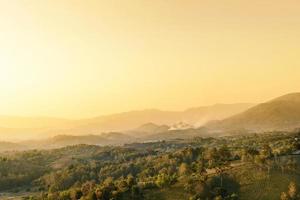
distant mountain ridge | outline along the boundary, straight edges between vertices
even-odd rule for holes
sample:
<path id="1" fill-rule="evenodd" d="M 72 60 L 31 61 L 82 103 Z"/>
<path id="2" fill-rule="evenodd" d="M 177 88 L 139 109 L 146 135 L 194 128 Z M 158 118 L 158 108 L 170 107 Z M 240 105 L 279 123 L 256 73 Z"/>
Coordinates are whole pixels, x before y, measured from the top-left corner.
<path id="1" fill-rule="evenodd" d="M 46 118 L 6 117 L 0 117 L 0 129 L 0 139 L 10 138 L 12 140 L 18 138 L 23 138 L 27 139 L 34 138 L 46 138 L 58 135 L 76 135 L 99 134 L 103 132 L 117 132 L 131 130 L 148 123 L 153 123 L 159 125 L 163 125 L 170 126 L 176 123 L 181 122 L 197 127 L 198 127 L 211 120 L 219 120 L 241 112 L 253 106 L 255 104 L 242 103 L 237 104 L 216 104 L 212 106 L 207 106 L 189 109 L 182 111 L 174 112 L 176 111 L 164 111 L 153 109 L 134 111 L 102 116 L 94 118 L 78 120 L 71 120 L 55 118 Z"/>
<path id="2" fill-rule="evenodd" d="M 131 135 L 135 135 L 137 137 L 146 137 L 144 136 L 160 133 L 167 132 L 170 128 L 169 126 L 165 125 L 159 125 L 152 123 L 148 123 L 144 124 L 135 129 L 126 132 Z"/>
<path id="3" fill-rule="evenodd" d="M 209 133 L 213 134 L 218 133 L 267 132 L 265 131 L 289 131 L 300 127 L 300 93 L 291 93 L 257 105 L 249 104 L 218 104 L 210 106 L 188 109 L 181 112 L 154 110 L 156 109 L 127 112 L 87 119 L 77 120 L 69 120 L 53 118 L 40 118 L 26 118 L 0 117 L 0 140 L 5 140 L 5 138 L 11 138 L 11 140 L 18 138 L 33 139 L 44 139 L 58 135 L 71 135 L 75 136 L 86 135 L 99 135 L 106 132 L 120 132 L 128 134 L 137 138 L 151 137 L 153 139 L 161 134 L 169 138 L 171 132 L 175 138 L 185 131 L 176 131 L 182 129 L 187 129 L 190 133 L 195 134 L 190 130 L 195 129 L 197 133 Z M 127 139 L 123 135 L 119 135 L 123 139 Z M 200 127 L 205 127 L 205 129 L 197 130 Z M 119 136 L 113 136 L 116 141 Z"/>
<path id="4" fill-rule="evenodd" d="M 211 130 L 216 131 L 244 130 L 252 132 L 277 131 L 284 131 L 293 130 L 300 127 L 300 93 L 292 93 L 274 99 L 264 103 L 259 104 L 241 113 L 228 118 L 223 120 L 211 122 L 205 125 L 205 126 Z"/>
<path id="5" fill-rule="evenodd" d="M 69 128 L 53 129 L 49 128 L 45 129 L 41 128 L 0 128 L 0 133 L 4 132 L 7 134 L 27 134 L 38 135 L 43 133 L 47 133 L 44 139 L 36 138 L 32 140 L 17 142 L 0 142 L 0 151 L 15 150 L 58 148 L 65 146 L 75 145 L 79 144 L 104 145 L 121 145 L 126 143 L 165 140 L 190 139 L 196 137 L 208 137 L 221 135 L 240 134 L 251 132 L 260 133 L 274 131 L 293 131 L 300 128 L 300 93 L 291 93 L 254 106 L 249 108 L 244 108 L 241 112 L 226 118 L 220 120 L 216 120 L 217 117 L 225 116 L 224 111 L 230 110 L 232 114 L 241 108 L 235 105 L 233 110 L 231 106 L 219 104 L 211 107 L 191 109 L 181 112 L 174 112 L 154 110 L 139 111 L 135 111 L 91 119 L 79 120 L 75 127 Z M 203 126 L 196 127 L 194 122 L 205 119 L 213 119 Z M 113 126 L 127 131 L 120 132 L 116 131 L 105 131 L 105 129 Z M 68 121 L 68 125 L 73 124 Z M 157 124 L 153 122 L 161 122 Z M 148 123 L 141 123 L 146 121 Z"/>
<path id="6" fill-rule="evenodd" d="M 71 146 L 80 144 L 95 145 L 101 146 L 114 145 L 120 145 L 131 142 L 135 142 L 135 138 L 125 134 L 121 133 L 113 132 L 103 133 L 100 135 L 83 135 L 79 136 L 71 135 L 58 135 L 46 139 L 36 140 L 28 140 L 17 142 L 4 142 L 0 141 L 0 152 L 7 151 L 17 151 L 33 149 L 48 149 L 59 148 L 67 146 Z"/>

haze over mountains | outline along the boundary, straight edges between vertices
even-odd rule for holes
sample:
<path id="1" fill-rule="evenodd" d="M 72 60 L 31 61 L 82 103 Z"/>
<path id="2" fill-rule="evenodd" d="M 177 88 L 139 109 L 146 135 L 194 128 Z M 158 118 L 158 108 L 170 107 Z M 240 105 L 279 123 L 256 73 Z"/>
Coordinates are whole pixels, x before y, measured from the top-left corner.
<path id="1" fill-rule="evenodd" d="M 182 112 L 175 112 L 155 110 L 134 111 L 89 119 L 77 120 L 72 120 L 48 118 L 4 117 L 0 117 L 0 134 L 2 142 L 0 142 L 0 151 L 13 150 L 20 150 L 36 148 L 40 149 L 57 148 L 70 145 L 81 144 L 108 145 L 118 145 L 127 143 L 163 140 L 192 138 L 198 136 L 202 137 L 224 135 L 252 133 L 260 133 L 274 131 L 293 131 L 300 128 L 300 93 L 292 93 L 280 97 L 257 105 L 249 104 L 217 104 L 213 106 L 190 109 Z"/>
<path id="2" fill-rule="evenodd" d="M 208 128 L 217 132 L 220 131 L 222 132 L 234 130 L 244 130 L 252 132 L 278 131 L 288 131 L 300 128 L 300 93 L 292 93 L 274 99 L 270 101 L 263 103 L 257 105 L 241 113 L 220 121 L 211 122 L 206 125 Z"/>
<path id="3" fill-rule="evenodd" d="M 199 127 L 207 122 L 211 120 L 219 120 L 241 112 L 253 106 L 255 104 L 243 103 L 238 104 L 218 104 L 210 106 L 188 109 L 182 112 L 164 111 L 152 109 L 139 111 L 134 111 L 98 117 L 89 119 L 75 120 L 71 120 L 55 118 L 41 118 L 19 117 L 6 117 L 4 116 L 0 117 L 0 140 L 27 139 L 39 139 L 51 137 L 57 135 L 76 135 L 99 134 L 103 132 L 120 131 L 127 131 L 135 129 L 145 124 L 152 123 L 159 125 L 164 125 L 171 126 L 178 123 L 185 123 L 195 127 Z"/>

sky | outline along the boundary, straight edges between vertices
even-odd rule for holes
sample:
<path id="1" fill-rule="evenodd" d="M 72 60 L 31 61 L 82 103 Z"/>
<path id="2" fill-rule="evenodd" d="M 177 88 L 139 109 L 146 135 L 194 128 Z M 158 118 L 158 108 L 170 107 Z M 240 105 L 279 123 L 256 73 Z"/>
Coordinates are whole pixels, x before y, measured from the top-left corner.
<path id="1" fill-rule="evenodd" d="M 300 0 L 254 0 L 250 1 L 238 0 L 150 0 L 81 0 L 29 0 L 0 0 L 0 115 L 37 116 L 52 116 L 68 118 L 82 118 L 127 111 L 154 108 L 165 110 L 183 110 L 187 108 L 220 103 L 231 103 L 244 102 L 259 103 L 292 92 L 299 92 L 300 88 L 300 47 Z"/>

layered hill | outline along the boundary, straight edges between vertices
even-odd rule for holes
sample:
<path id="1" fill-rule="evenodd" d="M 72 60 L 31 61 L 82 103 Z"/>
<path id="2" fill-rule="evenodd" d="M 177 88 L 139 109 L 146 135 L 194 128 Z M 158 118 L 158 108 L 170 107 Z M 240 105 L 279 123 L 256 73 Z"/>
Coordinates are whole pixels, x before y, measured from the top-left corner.
<path id="1" fill-rule="evenodd" d="M 33 138 L 35 139 L 52 137 L 56 135 L 76 135 L 99 134 L 103 132 L 117 132 L 131 130 L 143 125 L 147 124 L 149 125 L 143 127 L 138 131 L 139 135 L 143 133 L 147 134 L 151 128 L 151 123 L 161 126 L 158 130 L 154 131 L 153 133 L 161 132 L 166 130 L 166 126 L 171 126 L 177 123 L 182 122 L 189 124 L 194 127 L 198 127 L 211 120 L 220 120 L 241 112 L 253 106 L 253 104 L 242 103 L 240 104 L 218 104 L 211 106 L 199 107 L 177 112 L 171 111 L 164 111 L 152 109 L 148 110 L 134 111 L 115 114 L 102 116 L 94 118 L 78 120 L 72 120 L 53 118 L 36 118 L 14 117 L 0 117 L 0 129 L 0 139 L 4 140 L 7 139 L 11 140 L 20 138 L 21 139 L 29 139 Z"/>
<path id="2" fill-rule="evenodd" d="M 134 136 L 138 138 L 142 138 L 146 137 L 150 135 L 164 133 L 169 131 L 170 127 L 166 125 L 159 125 L 152 123 L 147 123 L 145 124 L 144 124 L 135 129 L 127 131 L 125 132 L 128 134 Z"/>
<path id="3" fill-rule="evenodd" d="M 27 147 L 21 144 L 9 142 L 4 142 L 0 141 L 0 152 L 7 151 L 14 151 L 18 150 L 16 151 L 26 150 L 27 148 Z"/>
<path id="4" fill-rule="evenodd" d="M 123 144 L 130 141 L 132 138 L 128 136 L 121 133 L 111 132 L 113 133 L 104 133 L 100 135 L 84 135 L 80 136 L 68 135 L 59 135 L 45 140 L 37 141 L 31 141 L 27 142 L 27 146 L 31 147 L 40 148 L 58 148 L 66 146 L 71 146 L 80 144 L 97 145 L 101 146 L 112 145 L 118 145 Z M 21 143 L 24 144 L 25 142 Z"/>
<path id="5" fill-rule="evenodd" d="M 300 127 L 300 93 L 291 93 L 261 104 L 255 106 L 241 113 L 220 121 L 211 122 L 205 125 L 211 130 L 223 132 L 225 131 L 244 130 L 252 132 L 278 131 L 286 131 L 293 130 Z"/>
<path id="6" fill-rule="evenodd" d="M 209 121 L 214 120 L 220 120 L 241 112 L 253 106 L 255 104 L 243 103 L 238 104 L 217 104 L 212 106 L 208 106 L 189 109 L 184 111 L 180 111 L 176 112 L 172 111 L 164 111 L 153 109 L 137 111 L 134 111 L 110 115 L 97 117 L 96 118 L 81 120 L 82 125 L 76 127 L 76 131 L 93 130 L 114 131 L 119 131 L 130 130 L 148 123 L 171 126 L 179 122 L 182 122 L 198 127 L 204 124 Z"/>
<path id="7" fill-rule="evenodd" d="M 73 135 L 59 135 L 45 139 L 37 140 L 39 139 L 33 140 L 28 140 L 16 142 L 8 142 L 0 141 L 0 152 L 9 151 L 17 151 L 33 149 L 48 149 L 59 148 L 67 146 L 72 146 L 82 144 L 102 146 L 121 145 L 131 142 L 136 142 L 135 138 L 125 134 L 116 132 L 107 132 L 100 135 L 83 135 L 79 136 Z"/>

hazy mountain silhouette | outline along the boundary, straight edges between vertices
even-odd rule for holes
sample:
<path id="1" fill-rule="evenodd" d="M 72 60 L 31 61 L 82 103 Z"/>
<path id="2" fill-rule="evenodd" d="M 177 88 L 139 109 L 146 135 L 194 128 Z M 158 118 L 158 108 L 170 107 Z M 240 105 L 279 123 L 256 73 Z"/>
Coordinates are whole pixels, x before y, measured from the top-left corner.
<path id="1" fill-rule="evenodd" d="M 239 104 L 217 104 L 212 106 L 208 106 L 190 109 L 183 111 L 176 112 L 172 111 L 164 111 L 153 109 L 127 112 L 105 116 L 84 120 L 84 125 L 75 128 L 78 130 L 83 129 L 93 128 L 97 128 L 106 131 L 111 131 L 130 130 L 145 124 L 149 123 L 153 123 L 159 125 L 166 125 L 170 126 L 174 124 L 180 122 L 184 122 L 196 126 L 200 126 L 209 121 L 212 120 L 224 119 L 225 118 L 241 112 L 253 106 L 254 104 L 243 103 Z"/>
<path id="2" fill-rule="evenodd" d="M 15 150 L 17 151 L 21 150 L 36 149 L 50 149 L 76 145 L 80 144 L 95 145 L 103 146 L 110 145 L 121 145 L 130 142 L 134 142 L 136 139 L 128 135 L 122 133 L 112 132 L 104 133 L 100 135 L 83 135 L 79 136 L 71 135 L 56 135 L 56 136 L 40 140 L 28 140 L 17 142 L 0 142 L 0 152 L 7 151 Z"/>
<path id="3" fill-rule="evenodd" d="M 143 124 L 152 123 L 159 125 L 159 126 L 164 125 L 170 126 L 179 122 L 183 122 L 191 125 L 195 127 L 198 127 L 211 120 L 219 120 L 241 112 L 253 106 L 253 104 L 243 103 L 238 104 L 217 104 L 212 106 L 198 107 L 179 112 L 169 111 L 164 111 L 153 109 L 137 111 L 133 111 L 109 115 L 102 116 L 94 118 L 78 120 L 72 120 L 53 118 L 37 118 L 15 117 L 6 117 L 4 116 L 0 117 L 0 127 L 5 127 L 0 130 L 0 139 L 6 139 L 4 138 L 12 139 L 19 138 L 23 139 L 36 138 L 46 138 L 57 135 L 75 135 L 98 134 L 102 132 L 110 132 L 114 131 L 118 132 L 136 129 L 136 127 L 142 126 Z"/>
<path id="4" fill-rule="evenodd" d="M 25 121 L 30 120 L 28 124 L 44 120 L 20 118 L 15 121 L 21 124 L 19 129 L 17 123 L 13 124 L 13 117 L 5 121 L 3 117 L 0 120 L 0 125 L 4 126 L 12 123 L 12 128 L 0 128 L 0 133 L 5 136 L 10 134 L 16 137 L 22 137 L 22 134 L 32 136 L 35 140 L 30 140 L 12 143 L 6 142 L 0 142 L 0 151 L 11 150 L 20 150 L 36 148 L 55 148 L 72 145 L 81 144 L 106 145 L 116 145 L 134 142 L 190 138 L 197 136 L 208 136 L 215 135 L 219 133 L 226 134 L 252 132 L 281 131 L 279 130 L 293 130 L 300 127 L 300 93 L 292 93 L 280 97 L 257 105 L 250 108 L 251 104 L 218 104 L 213 106 L 190 109 L 182 112 L 175 112 L 155 110 L 134 111 L 89 119 L 77 120 L 61 120 L 55 119 L 41 125 L 35 125 L 32 127 L 26 126 Z M 198 128 L 196 125 L 208 120 L 213 120 Z M 124 130 L 123 132 L 111 131 L 111 129 L 120 130 Z M 45 138 L 40 140 L 41 135 Z M 215 120 L 219 118 L 223 120 Z M 230 117 L 224 118 L 229 115 Z"/>
<path id="5" fill-rule="evenodd" d="M 170 128 L 169 126 L 165 125 L 159 125 L 152 123 L 148 123 L 144 124 L 135 129 L 128 131 L 125 132 L 129 134 L 138 137 L 144 137 L 148 135 L 160 133 L 167 132 Z"/>
<path id="6" fill-rule="evenodd" d="M 4 142 L 0 141 L 0 152 L 5 151 L 14 151 L 19 150 L 17 151 L 26 150 L 27 148 L 27 147 L 21 144 L 9 142 Z"/>
<path id="7" fill-rule="evenodd" d="M 209 129 L 216 131 L 244 130 L 256 132 L 270 131 L 291 130 L 295 129 L 300 127 L 300 93 L 292 93 L 274 99 L 270 101 L 257 105 L 241 113 L 220 121 L 211 122 L 206 125 Z"/>

